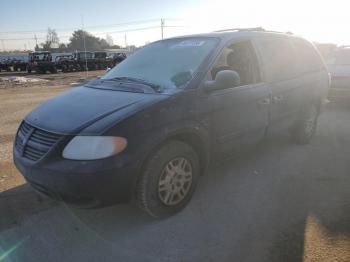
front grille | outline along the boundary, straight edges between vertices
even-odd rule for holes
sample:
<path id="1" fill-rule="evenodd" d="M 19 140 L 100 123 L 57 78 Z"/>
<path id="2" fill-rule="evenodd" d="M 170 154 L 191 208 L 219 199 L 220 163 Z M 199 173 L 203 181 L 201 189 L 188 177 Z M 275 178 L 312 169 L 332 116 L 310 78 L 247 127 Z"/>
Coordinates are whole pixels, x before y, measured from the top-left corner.
<path id="1" fill-rule="evenodd" d="M 23 157 L 33 161 L 37 161 L 41 159 L 56 143 L 62 136 L 60 135 L 45 131 L 34 127 L 23 121 L 18 130 L 15 145 L 16 150 L 20 153 Z"/>

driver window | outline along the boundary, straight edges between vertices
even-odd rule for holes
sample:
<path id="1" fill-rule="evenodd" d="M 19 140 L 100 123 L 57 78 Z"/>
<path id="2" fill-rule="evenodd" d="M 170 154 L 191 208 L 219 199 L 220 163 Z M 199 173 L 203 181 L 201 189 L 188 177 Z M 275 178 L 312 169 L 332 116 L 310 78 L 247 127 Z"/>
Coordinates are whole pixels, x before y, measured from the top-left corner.
<path id="1" fill-rule="evenodd" d="M 258 83 L 260 80 L 260 75 L 259 71 L 258 62 L 252 45 L 250 41 L 246 41 L 242 42 L 239 42 L 228 46 L 224 48 L 214 66 L 211 71 L 211 75 L 214 80 L 216 75 L 219 71 L 226 70 L 232 70 L 236 71 L 239 75 L 241 80 L 241 85 L 246 85 Z"/>

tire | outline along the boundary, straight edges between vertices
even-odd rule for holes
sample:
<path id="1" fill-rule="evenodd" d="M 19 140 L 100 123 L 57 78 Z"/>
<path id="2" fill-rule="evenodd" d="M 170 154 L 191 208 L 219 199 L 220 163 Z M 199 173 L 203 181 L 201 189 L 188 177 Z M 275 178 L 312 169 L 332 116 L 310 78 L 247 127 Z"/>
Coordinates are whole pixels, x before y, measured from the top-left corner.
<path id="1" fill-rule="evenodd" d="M 136 201 L 139 207 L 151 216 L 157 218 L 164 218 L 172 215 L 182 210 L 190 200 L 194 192 L 198 179 L 200 170 L 198 156 L 190 146 L 185 143 L 178 141 L 170 141 L 163 146 L 150 156 L 143 169 L 136 187 Z M 183 168 L 179 168 L 182 164 Z"/>
<path id="2" fill-rule="evenodd" d="M 296 126 L 294 132 L 292 132 L 293 139 L 296 144 L 303 145 L 307 144 L 310 142 L 316 131 L 319 113 L 319 108 L 315 103 L 311 103 L 311 104 L 305 106 L 302 111 L 297 121 Z"/>

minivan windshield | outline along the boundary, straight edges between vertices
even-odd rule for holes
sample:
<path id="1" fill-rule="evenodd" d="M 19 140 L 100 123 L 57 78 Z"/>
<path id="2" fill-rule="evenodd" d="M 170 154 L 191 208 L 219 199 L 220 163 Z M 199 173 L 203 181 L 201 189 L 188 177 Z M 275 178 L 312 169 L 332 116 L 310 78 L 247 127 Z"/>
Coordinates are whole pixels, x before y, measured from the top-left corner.
<path id="1" fill-rule="evenodd" d="M 164 40 L 153 43 L 146 46 L 132 55 L 108 72 L 102 79 L 112 79 L 129 78 L 140 79 L 160 86 L 164 89 L 173 88 L 183 88 L 194 76 L 201 64 L 210 53 L 218 42 L 218 38 L 202 37 L 189 37 L 187 38 L 180 38 Z"/>

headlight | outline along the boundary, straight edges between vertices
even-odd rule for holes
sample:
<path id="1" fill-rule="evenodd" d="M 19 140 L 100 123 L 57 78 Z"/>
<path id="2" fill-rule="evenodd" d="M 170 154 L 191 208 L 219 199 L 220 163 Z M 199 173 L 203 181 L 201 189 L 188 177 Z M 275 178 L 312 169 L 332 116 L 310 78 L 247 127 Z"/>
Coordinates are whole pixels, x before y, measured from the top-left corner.
<path id="1" fill-rule="evenodd" d="M 91 160 L 100 159 L 115 155 L 121 152 L 126 148 L 127 144 L 127 140 L 123 137 L 101 136 L 76 136 L 67 144 L 63 151 L 63 157 L 67 159 L 78 160 Z"/>

